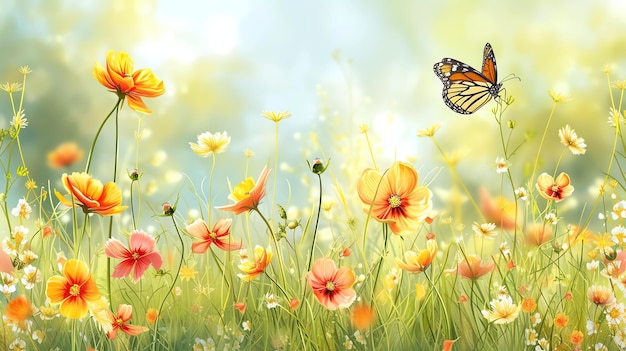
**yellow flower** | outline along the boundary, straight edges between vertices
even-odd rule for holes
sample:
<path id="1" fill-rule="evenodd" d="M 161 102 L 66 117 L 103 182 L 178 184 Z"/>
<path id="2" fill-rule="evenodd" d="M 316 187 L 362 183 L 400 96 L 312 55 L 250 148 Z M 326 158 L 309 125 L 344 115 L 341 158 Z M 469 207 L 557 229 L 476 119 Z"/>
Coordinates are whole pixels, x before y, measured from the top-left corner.
<path id="1" fill-rule="evenodd" d="M 60 312 L 62 315 L 72 319 L 78 319 L 86 316 L 89 309 L 88 304 L 98 302 L 101 297 L 94 279 L 88 269 L 88 265 L 79 260 L 71 259 L 65 263 L 62 276 L 58 275 L 53 276 L 48 279 L 46 290 L 46 295 L 51 303 L 56 304 L 60 304 Z"/>
<path id="2" fill-rule="evenodd" d="M 277 123 L 284 119 L 288 118 L 292 115 L 287 111 L 277 112 L 264 111 L 262 115 L 264 117 Z"/>
<path id="3" fill-rule="evenodd" d="M 560 141 L 562 144 L 569 148 L 572 154 L 576 155 L 585 154 L 586 150 L 586 146 L 585 141 L 583 138 L 578 137 L 576 132 L 568 124 L 566 126 L 560 129 L 558 133 Z"/>
<path id="4" fill-rule="evenodd" d="M 254 261 L 246 260 L 242 261 L 238 267 L 244 274 L 238 274 L 239 278 L 245 281 L 251 281 L 261 274 L 269 264 L 273 256 L 273 253 L 270 246 L 266 249 L 258 245 L 254 249 Z"/>
<path id="5" fill-rule="evenodd" d="M 19 68 L 19 72 L 25 75 L 26 75 L 32 72 L 28 65 L 24 66 L 22 66 Z"/>
<path id="6" fill-rule="evenodd" d="M 417 135 L 419 137 L 433 137 L 438 130 L 440 129 L 441 125 L 440 123 L 436 123 L 426 128 L 418 130 Z"/>
<path id="7" fill-rule="evenodd" d="M 437 253 L 438 248 L 435 240 L 427 240 L 427 248 L 422 250 L 418 253 L 413 251 L 408 251 L 404 253 L 404 260 L 397 258 L 395 259 L 398 266 L 402 269 L 412 273 L 421 273 L 431 264 Z"/>
<path id="8" fill-rule="evenodd" d="M 182 281 L 191 280 L 195 279 L 195 275 L 199 272 L 196 272 L 193 265 L 189 266 L 185 265 L 180 268 L 180 274 L 179 272 Z"/>
<path id="9" fill-rule="evenodd" d="M 510 296 L 506 295 L 507 296 L 500 297 L 490 302 L 491 310 L 488 311 L 484 310 L 480 313 L 491 323 L 498 324 L 507 324 L 512 322 L 518 317 L 521 306 L 514 304 Z"/>
<path id="10" fill-rule="evenodd" d="M 70 175 L 63 174 L 62 181 L 66 189 L 74 199 L 68 199 L 59 192 L 55 190 L 55 194 L 61 203 L 68 207 L 77 206 L 82 207 L 85 213 L 96 213 L 104 216 L 118 214 L 127 208 L 127 206 L 122 206 L 122 195 L 121 191 L 114 182 L 109 182 L 104 185 L 98 180 L 92 178 L 92 176 L 86 173 L 81 173 L 75 172 Z"/>
<path id="11" fill-rule="evenodd" d="M 18 92 L 21 91 L 22 87 L 22 84 L 18 83 L 12 83 L 6 82 L 0 86 L 0 88 L 8 93 Z"/>
<path id="12" fill-rule="evenodd" d="M 560 93 L 553 90 L 552 89 L 549 93 L 550 97 L 553 99 L 554 103 L 566 102 L 570 100 L 568 97 Z"/>
<path id="13" fill-rule="evenodd" d="M 189 143 L 193 151 L 198 155 L 204 157 L 209 157 L 215 154 L 223 153 L 226 149 L 229 144 L 231 139 L 226 132 L 218 132 L 214 134 L 209 132 L 205 132 L 197 136 L 198 143 Z"/>
<path id="14" fill-rule="evenodd" d="M 623 91 L 624 90 L 626 90 L 626 80 L 621 80 L 623 81 L 616 81 L 612 82 L 612 84 L 614 87 Z"/>

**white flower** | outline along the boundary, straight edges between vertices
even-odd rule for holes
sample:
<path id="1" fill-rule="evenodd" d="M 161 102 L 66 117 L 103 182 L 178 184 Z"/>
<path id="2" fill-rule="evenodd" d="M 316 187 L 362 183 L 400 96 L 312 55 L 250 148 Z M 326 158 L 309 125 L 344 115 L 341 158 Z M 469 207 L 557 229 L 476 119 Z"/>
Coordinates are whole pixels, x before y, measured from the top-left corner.
<path id="1" fill-rule="evenodd" d="M 32 212 L 32 208 L 30 206 L 26 201 L 24 198 L 18 200 L 18 203 L 16 207 L 11 210 L 11 214 L 14 216 L 26 219 L 28 219 L 31 212 Z"/>
<path id="2" fill-rule="evenodd" d="M 586 266 L 589 271 L 596 271 L 599 267 L 599 261 L 595 260 L 591 260 L 593 261 L 587 263 Z"/>
<path id="3" fill-rule="evenodd" d="M 614 242 L 619 245 L 626 243 L 626 228 L 625 228 L 620 225 L 615 227 L 611 230 L 612 238 L 613 242 Z"/>
<path id="4" fill-rule="evenodd" d="M 251 326 L 252 326 L 250 321 L 248 320 L 247 320 L 243 322 L 242 325 L 244 331 L 249 331 L 251 330 Z"/>
<path id="5" fill-rule="evenodd" d="M 555 225 L 558 223 L 558 220 L 555 214 L 556 213 L 551 212 L 547 214 L 546 213 L 545 218 L 546 222 L 550 224 Z"/>
<path id="6" fill-rule="evenodd" d="M 592 335 L 597 333 L 598 331 L 598 325 L 593 321 L 589 319 L 586 320 L 586 325 L 587 335 Z"/>
<path id="7" fill-rule="evenodd" d="M 42 278 L 41 273 L 38 269 L 31 265 L 29 265 L 24 268 L 24 273 L 21 279 L 22 284 L 24 285 L 27 290 L 34 288 L 35 284 L 41 282 Z"/>
<path id="8" fill-rule="evenodd" d="M 279 299 L 273 294 L 268 292 L 265 297 L 266 303 L 266 307 L 269 309 L 276 308 L 279 304 Z"/>
<path id="9" fill-rule="evenodd" d="M 496 172 L 499 173 L 499 174 L 508 172 L 508 168 L 510 165 L 510 163 L 503 158 L 501 157 L 497 157 L 495 161 L 496 168 Z"/>
<path id="10" fill-rule="evenodd" d="M 527 201 L 529 195 L 527 190 L 523 187 L 518 187 L 520 188 L 515 189 L 515 196 L 524 201 Z"/>

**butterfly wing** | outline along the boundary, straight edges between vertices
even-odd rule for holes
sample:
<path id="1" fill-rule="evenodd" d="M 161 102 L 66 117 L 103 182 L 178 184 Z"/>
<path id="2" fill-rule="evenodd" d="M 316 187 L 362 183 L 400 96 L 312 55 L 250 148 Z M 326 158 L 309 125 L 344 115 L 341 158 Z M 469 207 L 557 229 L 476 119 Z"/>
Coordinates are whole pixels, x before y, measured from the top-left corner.
<path id="1" fill-rule="evenodd" d="M 488 43 L 485 47 L 483 58 L 483 71 L 480 72 L 468 65 L 455 59 L 445 58 L 440 62 L 434 65 L 434 72 L 440 79 L 444 85 L 442 95 L 444 101 L 449 108 L 458 113 L 463 114 L 471 114 L 487 103 L 493 98 L 498 96 L 502 85 L 497 83 L 497 72 L 494 53 L 491 47 Z"/>

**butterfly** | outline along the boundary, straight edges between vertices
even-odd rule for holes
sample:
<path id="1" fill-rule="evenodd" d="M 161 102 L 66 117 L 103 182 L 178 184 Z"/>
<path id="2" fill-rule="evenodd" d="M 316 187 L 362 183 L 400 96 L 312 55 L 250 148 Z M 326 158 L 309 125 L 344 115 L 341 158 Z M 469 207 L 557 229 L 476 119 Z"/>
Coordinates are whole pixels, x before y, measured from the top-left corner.
<path id="1" fill-rule="evenodd" d="M 492 99 L 499 98 L 502 87 L 502 83 L 497 83 L 497 69 L 495 57 L 493 50 L 490 44 L 486 43 L 483 53 L 483 58 L 482 71 L 479 71 L 464 63 L 451 58 L 444 58 L 433 66 L 435 74 L 439 77 L 443 84 L 443 88 L 442 97 L 447 106 L 455 112 L 462 114 L 472 114 Z"/>

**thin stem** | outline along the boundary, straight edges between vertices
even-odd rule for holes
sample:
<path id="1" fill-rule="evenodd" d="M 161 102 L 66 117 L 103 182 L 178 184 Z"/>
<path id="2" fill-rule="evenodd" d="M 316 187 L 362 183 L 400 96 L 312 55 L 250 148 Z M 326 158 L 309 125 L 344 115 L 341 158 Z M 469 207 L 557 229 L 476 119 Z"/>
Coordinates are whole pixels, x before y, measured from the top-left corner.
<path id="1" fill-rule="evenodd" d="M 93 155 L 94 149 L 100 134 L 105 124 L 111 116 L 118 108 L 120 106 L 124 99 L 124 97 L 120 97 L 117 102 L 113 108 L 105 118 L 99 128 L 95 136 L 89 151 L 87 162 L 85 170 L 86 173 L 89 173 L 91 163 Z"/>

